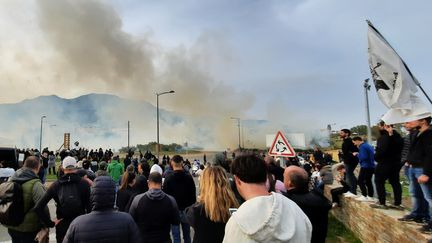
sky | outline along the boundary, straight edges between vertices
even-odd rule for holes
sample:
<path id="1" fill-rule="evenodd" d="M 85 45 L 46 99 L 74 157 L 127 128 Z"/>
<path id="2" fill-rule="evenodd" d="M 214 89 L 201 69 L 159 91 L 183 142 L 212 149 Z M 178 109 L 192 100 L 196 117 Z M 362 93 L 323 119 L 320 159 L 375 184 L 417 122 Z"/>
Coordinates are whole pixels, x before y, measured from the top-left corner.
<path id="1" fill-rule="evenodd" d="M 71 98 L 90 93 L 110 93 L 126 98 L 148 101 L 155 104 L 155 92 L 174 89 L 176 98 L 163 97 L 164 109 L 201 116 L 226 117 L 235 116 L 244 119 L 263 119 L 292 127 L 292 131 L 326 128 L 328 123 L 338 129 L 366 123 L 363 80 L 370 77 L 367 55 L 367 25 L 365 20 L 369 19 L 403 58 L 428 93 L 432 91 L 430 63 L 432 36 L 428 29 L 432 22 L 431 1 L 362 1 L 310 0 L 270 1 L 222 0 L 146 1 L 140 0 L 74 1 L 52 0 L 30 1 L 3 0 L 0 6 L 0 27 L 1 31 L 0 56 L 0 89 L 7 90 L 0 98 L 0 103 L 12 103 L 42 95 L 54 95 Z M 373 88 L 369 93 L 372 124 L 376 122 L 386 111 Z M 234 122 L 227 119 L 219 129 Z"/>

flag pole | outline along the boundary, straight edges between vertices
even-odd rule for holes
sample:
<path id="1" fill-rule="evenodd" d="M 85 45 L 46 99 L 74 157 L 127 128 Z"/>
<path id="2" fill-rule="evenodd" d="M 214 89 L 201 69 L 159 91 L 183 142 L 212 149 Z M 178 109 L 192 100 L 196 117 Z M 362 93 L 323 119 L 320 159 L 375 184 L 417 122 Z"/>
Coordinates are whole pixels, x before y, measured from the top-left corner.
<path id="1" fill-rule="evenodd" d="M 426 97 L 430 103 L 431 104 L 432 104 L 432 100 L 431 99 L 425 91 L 418 80 L 413 75 L 408 67 L 405 62 L 396 51 L 385 38 L 373 25 L 370 20 L 366 20 L 367 24 L 380 36 L 382 37 L 382 38 L 388 45 L 396 54 L 401 60 L 404 66 L 413 80 L 415 84 L 419 87 L 422 92 Z"/>
<path id="2" fill-rule="evenodd" d="M 417 83 L 417 85 L 426 97 L 431 104 L 432 104 L 432 100 L 431 99 L 420 84 L 421 83 Z M 415 78 L 413 79 L 416 80 L 418 82 Z"/>

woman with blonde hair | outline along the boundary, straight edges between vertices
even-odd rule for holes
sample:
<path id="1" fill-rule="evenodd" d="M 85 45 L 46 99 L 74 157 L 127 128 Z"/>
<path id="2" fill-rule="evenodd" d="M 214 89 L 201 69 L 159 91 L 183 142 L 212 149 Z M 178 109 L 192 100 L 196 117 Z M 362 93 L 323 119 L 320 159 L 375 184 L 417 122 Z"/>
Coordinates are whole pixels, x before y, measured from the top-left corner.
<path id="1" fill-rule="evenodd" d="M 227 175 L 224 169 L 218 165 L 205 168 L 200 180 L 200 195 L 197 203 L 186 209 L 186 216 L 189 223 L 194 229 L 195 232 L 193 242 L 198 243 L 203 242 L 207 243 L 218 242 L 218 243 L 223 242 L 225 226 L 230 216 L 229 208 L 238 208 L 238 203 L 231 189 Z"/>

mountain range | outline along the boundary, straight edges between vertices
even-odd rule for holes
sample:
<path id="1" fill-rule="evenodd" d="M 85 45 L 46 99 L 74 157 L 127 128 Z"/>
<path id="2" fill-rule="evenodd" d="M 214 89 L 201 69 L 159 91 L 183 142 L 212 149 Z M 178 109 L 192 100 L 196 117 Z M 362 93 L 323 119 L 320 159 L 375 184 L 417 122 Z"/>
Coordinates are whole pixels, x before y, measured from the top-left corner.
<path id="1" fill-rule="evenodd" d="M 82 147 L 93 149 L 101 147 L 117 149 L 128 145 L 128 120 L 130 124 L 130 145 L 143 144 L 156 140 L 156 107 L 149 102 L 124 98 L 108 94 L 97 94 L 93 93 L 70 99 L 62 98 L 56 95 L 42 96 L 12 104 L 0 104 L 0 116 L 4 119 L 0 119 L 0 146 L 14 146 L 22 148 L 39 148 L 39 143 L 41 127 L 41 117 L 46 116 L 42 120 L 42 146 L 57 150 L 63 143 L 64 133 L 70 133 L 72 145 L 77 140 Z M 238 147 L 238 131 L 237 122 L 229 117 L 215 119 L 204 114 L 200 116 L 185 114 L 180 114 L 175 111 L 160 108 L 160 142 L 166 144 L 174 143 L 183 144 L 187 143 L 191 147 L 200 147 L 213 150 L 220 150 Z M 266 120 L 242 120 L 241 134 L 242 146 L 251 147 L 265 147 L 265 140 L 266 134 L 274 134 L 278 130 L 292 133 L 287 126 L 273 124 Z M 322 135 L 315 135 L 308 140 L 321 140 Z"/>

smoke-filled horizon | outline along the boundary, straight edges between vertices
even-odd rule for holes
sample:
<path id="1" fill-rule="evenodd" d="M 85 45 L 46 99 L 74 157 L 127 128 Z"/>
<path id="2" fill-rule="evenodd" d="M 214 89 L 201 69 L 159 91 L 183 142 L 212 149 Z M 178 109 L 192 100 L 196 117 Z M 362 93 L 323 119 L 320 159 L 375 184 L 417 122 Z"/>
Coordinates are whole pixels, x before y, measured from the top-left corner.
<path id="1" fill-rule="evenodd" d="M 0 104 L 0 116 L 10 118 L 2 121 L 0 129 L 0 146 L 16 146 L 20 148 L 35 148 L 39 147 L 41 115 L 45 116 L 43 120 L 43 136 L 42 147 L 47 147 L 51 149 L 58 149 L 63 144 L 63 133 L 70 133 L 71 142 L 79 141 L 82 147 L 90 149 L 99 147 L 116 149 L 127 146 L 127 122 L 130 121 L 130 145 L 145 144 L 156 141 L 156 107 L 144 101 L 130 100 L 107 94 L 90 94 L 71 99 L 66 99 L 56 96 L 43 96 L 13 104 Z M 235 141 L 235 145 L 224 147 L 216 147 L 214 136 L 214 128 L 219 121 L 207 116 L 196 117 L 160 109 L 161 143 L 165 144 L 176 143 L 181 144 L 188 143 L 190 147 L 199 147 L 209 150 L 221 150 L 237 148 L 238 143 L 238 132 L 235 121 L 231 125 L 236 130 L 229 134 Z M 241 120 L 241 146 L 249 148 L 265 148 L 265 135 L 274 133 L 273 127 L 280 127 L 285 132 L 289 132 L 291 128 L 264 120 Z M 320 131 L 306 133 L 307 142 L 313 140 L 321 145 L 325 145 L 328 137 Z"/>
<path id="2" fill-rule="evenodd" d="M 404 58 L 419 80 L 427 80 L 430 70 L 427 65 L 429 34 L 410 27 L 417 25 L 419 18 L 429 19 L 428 2 L 409 6 L 410 11 L 406 11 L 407 5 L 397 0 L 393 7 L 402 18 L 394 19 L 394 15 L 380 11 L 370 12 L 371 0 L 355 3 L 340 3 L 324 1 L 256 1 L 178 1 L 56 0 L 25 1 L 5 0 L 0 7 L 0 27 L 3 33 L 0 45 L 0 89 L 5 91 L 0 98 L 0 103 L 13 103 L 43 95 L 57 95 L 68 99 L 91 93 L 111 94 L 127 99 L 156 103 L 156 92 L 175 90 L 175 94 L 160 96 L 160 108 L 189 118 L 173 126 L 166 124 L 160 140 L 195 143 L 214 148 L 237 147 L 237 123 L 229 117 L 239 117 L 244 120 L 264 120 L 269 122 L 264 125 L 245 129 L 245 136 L 256 144 L 263 144 L 265 139 L 259 133 L 270 134 L 280 130 L 313 134 L 331 124 L 338 129 L 365 123 L 362 81 L 370 76 L 367 59 L 366 19 L 371 19 Z M 109 107 L 103 104 L 103 109 L 96 109 L 94 126 L 114 127 L 117 120 L 133 120 L 141 140 L 155 139 L 154 117 L 145 118 L 130 109 L 113 104 Z M 37 124 L 41 114 L 31 114 L 34 120 L 30 121 L 15 120 L 16 128 L 6 132 L 11 138 L 22 137 L 31 128 L 36 133 L 24 139 L 30 143 L 37 143 Z M 377 121 L 386 110 L 376 97 L 375 91 L 370 91 L 371 121 Z M 377 10 L 386 8 L 385 3 L 373 3 Z M 424 89 L 431 90 L 430 85 L 424 81 Z M 115 121 L 106 118 L 107 113 L 115 117 Z M 412 18 L 411 12 L 416 12 L 417 18 Z M 104 141 L 104 136 L 93 139 Z"/>
<path id="3" fill-rule="evenodd" d="M 107 93 L 116 94 L 142 100 L 153 101 L 155 92 L 175 90 L 176 94 L 161 98 L 165 107 L 170 110 L 187 114 L 193 116 L 209 116 L 219 121 L 214 128 L 215 145 L 219 146 L 232 144 L 232 139 L 226 133 L 229 123 L 225 122 L 226 118 L 232 115 L 240 116 L 252 105 L 253 97 L 247 93 L 235 91 L 233 87 L 222 85 L 214 80 L 205 68 L 207 64 L 205 59 L 211 54 L 206 50 L 212 40 L 202 38 L 193 46 L 189 48 L 177 48 L 173 50 L 164 51 L 155 43 L 144 37 L 138 38 L 122 30 L 122 20 L 112 7 L 102 2 L 82 0 L 78 1 L 66 1 L 44 0 L 38 2 L 38 22 L 49 44 L 57 52 L 54 58 L 55 71 L 60 69 L 65 82 L 95 90 L 95 86 L 103 86 Z"/>
<path id="4" fill-rule="evenodd" d="M 135 36 L 124 31 L 122 20 L 113 7 L 101 1 L 93 0 L 89 1 L 85 0 L 71 1 L 43 0 L 34 2 L 36 10 L 34 16 L 39 38 L 35 45 L 40 45 L 42 49 L 28 52 L 13 53 L 17 66 L 28 67 L 25 72 L 14 72 L 10 69 L 6 70 L 8 79 L 25 79 L 31 76 L 38 80 L 29 82 L 29 96 L 47 95 L 54 94 L 61 96 L 81 95 L 88 93 L 105 93 L 155 103 L 155 92 L 175 90 L 175 94 L 160 97 L 163 108 L 197 118 L 211 117 L 211 126 L 210 133 L 205 135 L 214 140 L 214 147 L 225 147 L 234 146 L 236 139 L 229 134 L 236 131 L 229 116 L 241 116 L 253 105 L 254 95 L 244 91 L 240 91 L 213 78 L 209 68 L 211 58 L 218 58 L 229 52 L 210 35 L 203 34 L 191 47 L 180 46 L 167 50 L 146 36 Z M 168 137 L 187 137 L 189 133 L 193 133 L 193 124 L 187 124 L 184 128 L 170 133 Z M 103 107 L 103 111 L 110 108 L 112 113 L 123 114 L 129 112 L 116 110 L 116 107 Z M 134 119 L 135 114 L 128 114 L 127 119 Z"/>

